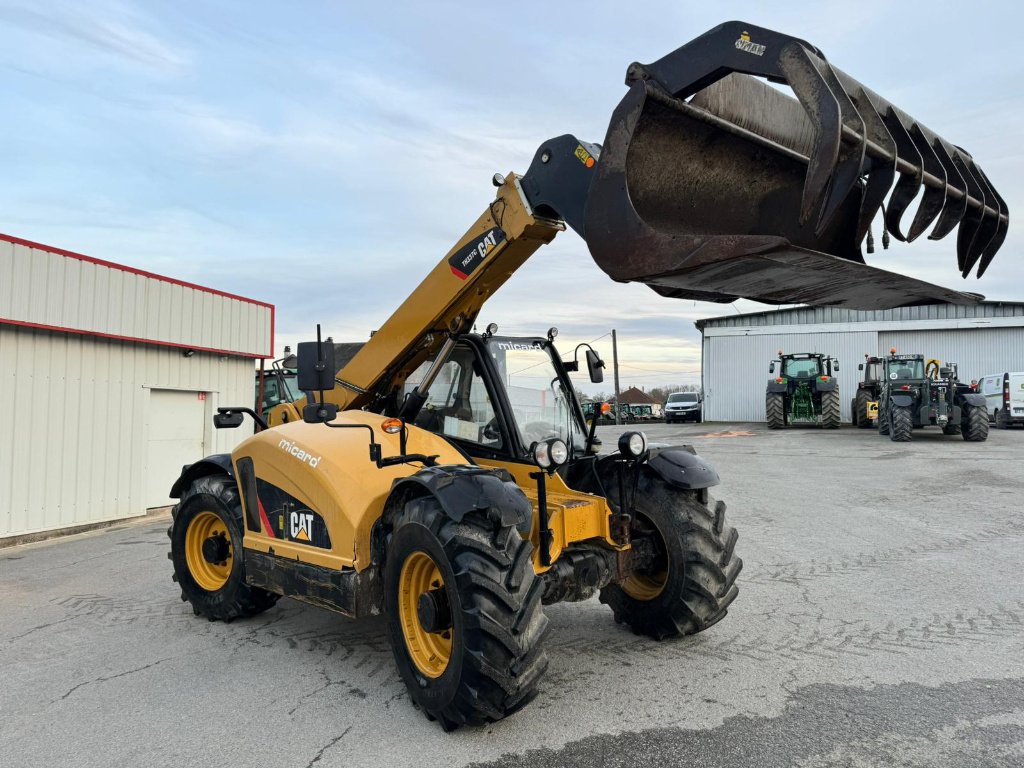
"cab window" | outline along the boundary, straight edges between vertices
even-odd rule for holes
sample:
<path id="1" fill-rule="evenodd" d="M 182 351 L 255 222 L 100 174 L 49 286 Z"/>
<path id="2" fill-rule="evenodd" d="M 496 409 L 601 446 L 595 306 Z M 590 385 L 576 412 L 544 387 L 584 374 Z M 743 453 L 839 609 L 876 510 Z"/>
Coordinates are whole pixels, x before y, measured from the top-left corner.
<path id="1" fill-rule="evenodd" d="M 444 365 L 427 392 L 426 402 L 414 422 L 416 426 L 456 439 L 478 443 L 492 449 L 502 449 L 503 442 L 497 419 L 484 382 L 479 372 L 472 349 L 467 347 L 456 347 L 450 358 Z"/>

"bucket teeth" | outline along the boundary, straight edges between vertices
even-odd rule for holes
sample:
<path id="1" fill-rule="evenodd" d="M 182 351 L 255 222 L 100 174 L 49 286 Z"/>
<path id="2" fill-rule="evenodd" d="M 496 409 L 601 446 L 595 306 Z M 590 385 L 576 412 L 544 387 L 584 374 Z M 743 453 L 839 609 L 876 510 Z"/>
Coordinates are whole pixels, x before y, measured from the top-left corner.
<path id="1" fill-rule="evenodd" d="M 630 90 L 612 117 L 588 200 L 584 235 L 597 262 L 616 279 L 645 282 L 664 291 L 735 298 L 733 293 L 710 277 L 709 265 L 771 251 L 825 255 L 863 263 L 861 244 L 880 211 L 885 229 L 898 240 L 912 242 L 925 233 L 934 241 L 957 231 L 957 263 L 962 276 L 984 273 L 1005 239 L 1008 226 L 1007 206 L 971 156 L 828 62 L 819 49 L 801 40 L 738 21 L 718 26 L 653 64 L 632 64 L 626 75 Z M 790 291 L 807 303 L 829 300 L 803 284 Z M 795 100 L 757 79 L 790 86 Z M 774 285 L 771 299 L 786 301 L 786 287 Z M 742 297 L 764 298 L 754 285 Z M 686 285 L 686 274 L 705 276 L 693 285 Z M 863 291 L 864 308 L 871 308 L 870 291 Z M 935 291 L 936 298 L 958 293 Z"/>

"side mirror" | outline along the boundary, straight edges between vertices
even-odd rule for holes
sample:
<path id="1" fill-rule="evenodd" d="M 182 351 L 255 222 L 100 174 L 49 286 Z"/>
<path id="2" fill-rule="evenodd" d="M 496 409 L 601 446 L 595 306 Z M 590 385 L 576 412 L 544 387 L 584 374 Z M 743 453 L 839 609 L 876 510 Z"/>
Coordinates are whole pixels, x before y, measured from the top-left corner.
<path id="1" fill-rule="evenodd" d="M 298 363 L 297 382 L 299 390 L 306 392 L 312 391 L 333 390 L 335 386 L 335 377 L 336 369 L 334 359 L 334 344 L 330 341 L 324 342 L 302 342 L 297 345 L 297 359 Z"/>
<path id="2" fill-rule="evenodd" d="M 216 429 L 231 429 L 239 427 L 243 423 L 244 415 L 242 412 L 234 411 L 229 411 L 225 412 L 218 412 L 213 417 L 213 422 Z"/>
<path id="3" fill-rule="evenodd" d="M 836 359 L 834 362 L 833 360 L 833 371 L 839 372 L 838 371 L 840 370 L 839 363 Z"/>
<path id="4" fill-rule="evenodd" d="M 585 351 L 589 376 L 592 383 L 599 383 L 603 382 L 603 373 L 604 363 L 593 350 L 589 349 Z"/>
<path id="5" fill-rule="evenodd" d="M 858 369 L 859 371 L 863 371 L 864 369 L 864 365 L 865 364 L 861 363 L 858 365 Z"/>
<path id="6" fill-rule="evenodd" d="M 770 373 L 774 373 L 775 369 L 775 365 L 774 363 L 770 363 L 769 367 L 769 371 Z"/>

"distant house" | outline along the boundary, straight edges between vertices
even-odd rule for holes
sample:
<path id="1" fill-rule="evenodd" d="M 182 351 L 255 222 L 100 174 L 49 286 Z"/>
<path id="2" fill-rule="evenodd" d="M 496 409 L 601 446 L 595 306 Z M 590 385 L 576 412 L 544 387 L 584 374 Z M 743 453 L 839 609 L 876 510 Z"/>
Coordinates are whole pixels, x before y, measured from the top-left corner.
<path id="1" fill-rule="evenodd" d="M 641 390 L 635 387 L 630 387 L 620 393 L 620 402 L 631 405 L 651 405 L 655 418 L 661 418 L 663 414 L 663 404 Z"/>

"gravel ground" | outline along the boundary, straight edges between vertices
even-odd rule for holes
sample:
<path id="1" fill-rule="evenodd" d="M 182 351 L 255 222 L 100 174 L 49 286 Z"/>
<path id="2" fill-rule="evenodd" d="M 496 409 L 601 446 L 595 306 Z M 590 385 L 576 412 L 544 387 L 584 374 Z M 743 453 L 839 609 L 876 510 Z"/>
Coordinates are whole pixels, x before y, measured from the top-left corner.
<path id="1" fill-rule="evenodd" d="M 288 600 L 255 619 L 225 625 L 197 619 L 171 582 L 165 521 L 147 521 L 0 551 L 0 641 L 5 666 L 0 694 L 0 753 L 10 766 L 212 765 L 251 766 L 532 766 L 1019 766 L 1024 764 L 1024 590 L 1018 573 L 1024 564 L 1024 431 L 993 431 L 987 443 L 973 444 L 926 429 L 909 444 L 894 444 L 869 430 L 766 432 L 762 424 L 647 426 L 651 440 L 691 443 L 717 466 L 724 480 L 716 490 L 740 532 L 741 592 L 727 619 L 695 638 L 659 643 L 632 636 L 596 601 L 550 607 L 549 669 L 536 702 L 498 725 L 446 734 L 412 707 L 394 668 L 381 620 L 355 622 Z M 613 444 L 617 428 L 605 427 L 606 443 Z"/>

